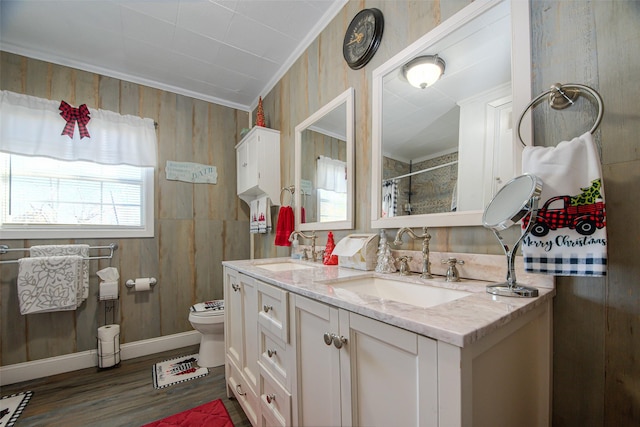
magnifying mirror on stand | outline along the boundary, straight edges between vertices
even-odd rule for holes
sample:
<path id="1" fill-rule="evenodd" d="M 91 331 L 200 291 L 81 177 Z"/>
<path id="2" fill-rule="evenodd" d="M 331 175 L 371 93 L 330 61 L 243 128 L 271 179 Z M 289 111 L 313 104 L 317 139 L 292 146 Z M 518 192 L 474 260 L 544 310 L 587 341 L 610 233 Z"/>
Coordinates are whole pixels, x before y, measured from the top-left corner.
<path id="1" fill-rule="evenodd" d="M 530 231 L 535 223 L 538 207 L 538 203 L 543 185 L 541 180 L 534 175 L 524 174 L 513 179 L 501 188 L 485 209 L 482 222 L 485 227 L 491 229 L 500 243 L 507 258 L 507 282 L 498 284 L 487 286 L 487 292 L 494 295 L 514 297 L 538 297 L 538 289 L 517 284 L 515 270 L 515 254 L 521 242 Z M 507 229 L 528 215 L 527 224 L 520 237 L 510 250 L 499 232 Z"/>

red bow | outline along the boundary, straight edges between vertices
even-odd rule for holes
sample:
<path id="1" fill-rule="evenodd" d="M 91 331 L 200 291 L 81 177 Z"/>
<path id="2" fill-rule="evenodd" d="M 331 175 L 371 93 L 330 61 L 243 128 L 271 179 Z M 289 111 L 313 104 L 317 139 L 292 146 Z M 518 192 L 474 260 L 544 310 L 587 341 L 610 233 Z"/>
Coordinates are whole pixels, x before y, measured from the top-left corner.
<path id="1" fill-rule="evenodd" d="M 61 111 L 60 115 L 67 122 L 61 135 L 66 135 L 73 139 L 75 124 L 77 122 L 81 140 L 84 137 L 91 137 L 86 127 L 86 126 L 90 120 L 88 107 L 84 104 L 77 108 L 72 107 L 63 100 L 60 105 L 59 110 Z"/>

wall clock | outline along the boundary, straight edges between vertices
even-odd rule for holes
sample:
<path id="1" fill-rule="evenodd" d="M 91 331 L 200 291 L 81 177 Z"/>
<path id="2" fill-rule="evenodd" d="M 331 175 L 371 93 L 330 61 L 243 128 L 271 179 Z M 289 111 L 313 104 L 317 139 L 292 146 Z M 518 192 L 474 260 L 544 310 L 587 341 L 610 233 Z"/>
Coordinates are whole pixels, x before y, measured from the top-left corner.
<path id="1" fill-rule="evenodd" d="M 384 24 L 384 20 L 382 12 L 376 8 L 364 9 L 357 13 L 349 25 L 345 34 L 343 45 L 343 56 L 349 67 L 355 70 L 364 67 L 373 57 L 379 47 L 383 32 Z"/>

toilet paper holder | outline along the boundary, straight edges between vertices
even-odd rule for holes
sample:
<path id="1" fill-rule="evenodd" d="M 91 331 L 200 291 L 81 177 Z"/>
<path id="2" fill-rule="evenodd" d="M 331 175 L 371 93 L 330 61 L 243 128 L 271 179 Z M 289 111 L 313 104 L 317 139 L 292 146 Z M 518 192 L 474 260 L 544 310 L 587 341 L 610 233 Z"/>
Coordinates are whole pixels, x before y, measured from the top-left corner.
<path id="1" fill-rule="evenodd" d="M 126 281 L 125 284 L 127 288 L 133 288 L 135 285 L 135 280 L 131 279 L 130 279 Z M 150 279 L 149 277 L 149 282 L 150 286 L 154 286 L 157 282 L 156 278 L 152 277 Z"/>

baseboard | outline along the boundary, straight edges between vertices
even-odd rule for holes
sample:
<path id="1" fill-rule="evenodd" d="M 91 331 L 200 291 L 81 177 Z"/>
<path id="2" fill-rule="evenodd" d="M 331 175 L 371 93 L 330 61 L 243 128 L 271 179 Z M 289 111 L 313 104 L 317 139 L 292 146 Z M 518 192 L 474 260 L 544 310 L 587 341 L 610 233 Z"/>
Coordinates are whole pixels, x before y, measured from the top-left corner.
<path id="1" fill-rule="evenodd" d="M 97 349 L 81 352 L 0 367 L 0 386 L 16 383 L 77 370 L 98 366 Z M 120 345 L 121 361 L 198 344 L 200 340 L 200 333 L 196 330 Z"/>

